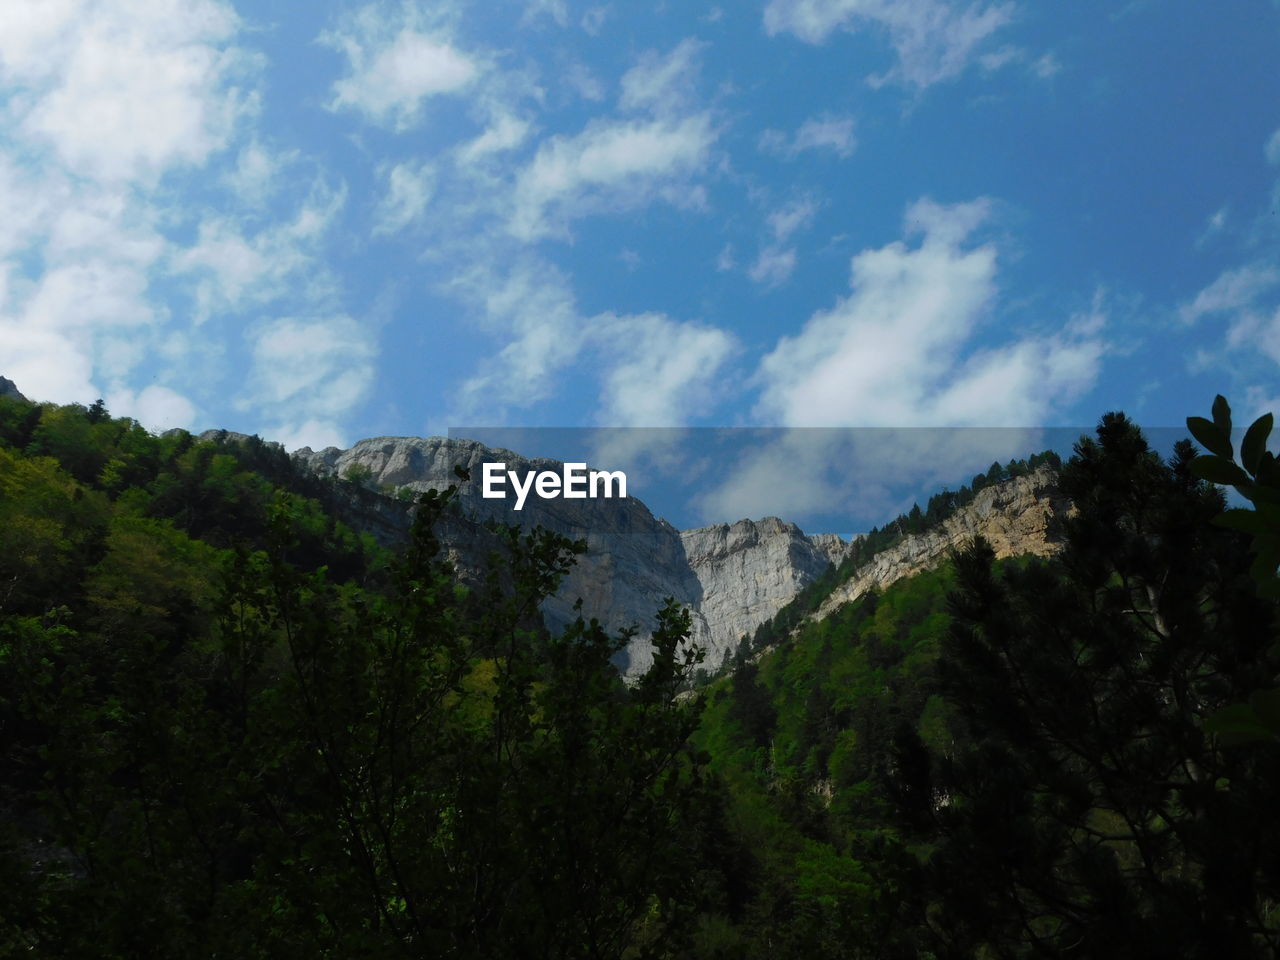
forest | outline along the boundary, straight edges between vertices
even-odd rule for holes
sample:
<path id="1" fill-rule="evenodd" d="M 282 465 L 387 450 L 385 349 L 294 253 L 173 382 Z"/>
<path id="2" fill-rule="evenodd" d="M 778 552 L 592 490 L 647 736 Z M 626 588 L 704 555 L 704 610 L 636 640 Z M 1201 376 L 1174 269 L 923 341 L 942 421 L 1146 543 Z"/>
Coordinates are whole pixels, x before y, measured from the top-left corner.
<path id="1" fill-rule="evenodd" d="M 420 496 L 408 545 L 392 548 L 361 528 L 350 504 L 378 493 L 297 470 L 279 446 L 227 435 L 154 434 L 102 407 L 40 405 L 0 396 L 0 955 L 54 957 L 841 958 L 1272 957 L 1280 953 L 1280 623 L 1280 469 L 1268 449 L 1269 414 L 1238 437 L 1222 398 L 1165 460 L 1123 414 L 1108 413 L 1065 461 L 1043 456 L 999 466 L 868 537 L 853 561 L 827 572 L 713 675 L 704 674 L 687 613 L 672 601 L 660 614 L 652 669 L 626 684 L 609 661 L 626 641 L 585 618 L 552 635 L 537 612 L 586 545 L 539 530 L 500 529 L 483 582 L 465 581 L 443 556 L 440 526 L 458 506 L 451 490 Z M 812 620 L 821 599 L 887 542 L 936 522 L 984 486 L 1043 466 L 1053 468 L 1075 511 L 1063 520 L 1057 557 L 997 559 L 981 539 L 953 553 L 947 563 Z"/>

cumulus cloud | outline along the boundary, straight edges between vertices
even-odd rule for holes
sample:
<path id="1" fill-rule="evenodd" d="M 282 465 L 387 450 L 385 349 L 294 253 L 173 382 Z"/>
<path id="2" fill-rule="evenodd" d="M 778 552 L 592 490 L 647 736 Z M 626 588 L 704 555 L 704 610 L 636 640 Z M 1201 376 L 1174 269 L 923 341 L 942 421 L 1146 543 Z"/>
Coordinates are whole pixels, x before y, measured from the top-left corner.
<path id="1" fill-rule="evenodd" d="M 553 396 L 563 383 L 563 371 L 578 362 L 597 372 L 600 385 L 598 419 L 611 426 L 667 426 L 684 424 L 690 415 L 710 402 L 717 372 L 737 348 L 735 339 L 724 330 L 701 324 L 677 321 L 661 314 L 621 315 L 609 312 L 589 317 L 580 313 L 567 276 L 543 260 L 529 255 L 503 277 L 488 268 L 478 268 L 464 280 L 460 292 L 478 305 L 483 326 L 504 340 L 506 345 L 463 384 L 455 420 L 502 420 L 510 408 L 528 408 Z"/>
<path id="2" fill-rule="evenodd" d="M 761 151 L 792 159 L 807 151 L 829 151 L 843 159 L 852 155 L 856 146 L 853 118 L 824 115 L 807 119 L 791 136 L 775 129 L 766 130 L 761 136 L 759 144 Z"/>
<path id="3" fill-rule="evenodd" d="M 545 399 L 553 392 L 555 376 L 578 357 L 583 343 L 583 325 L 566 277 L 558 269 L 536 258 L 524 258 L 504 278 L 488 267 L 478 267 L 460 281 L 460 293 L 477 305 L 484 326 L 507 339 L 504 348 L 463 384 L 460 400 L 461 418 L 468 419 L 477 411 L 500 411 L 513 404 L 528 406 Z"/>
<path id="4" fill-rule="evenodd" d="M 813 315 L 797 335 L 784 337 L 761 362 L 762 395 L 756 412 L 767 421 L 796 426 L 859 425 L 873 426 L 1034 424 L 1093 384 L 1103 350 L 1096 317 L 1070 325 L 1054 336 L 1025 336 L 1001 343 L 976 342 L 975 336 L 995 305 L 997 250 L 991 243 L 972 244 L 971 237 L 989 214 L 986 201 L 947 206 L 921 199 L 906 212 L 907 233 L 919 233 L 922 241 L 913 248 L 900 241 L 855 255 L 851 267 L 851 292 L 830 308 Z"/>
<path id="5" fill-rule="evenodd" d="M 281 436 L 286 445 L 337 445 L 342 433 L 336 421 L 364 398 L 373 380 L 376 349 L 372 334 L 347 315 L 321 317 L 283 318 L 268 322 L 250 333 L 252 364 L 246 390 L 237 403 L 241 409 L 255 408 L 278 424 L 272 434 Z"/>
<path id="6" fill-rule="evenodd" d="M 174 428 L 190 429 L 194 427 L 197 414 L 194 404 L 184 395 L 166 386 L 153 384 L 136 393 L 124 386 L 108 391 L 105 402 L 114 415 L 133 418 L 149 429 L 158 431 Z"/>
<path id="7" fill-rule="evenodd" d="M 348 72 L 334 84 L 331 109 L 356 109 L 373 123 L 404 131 L 418 122 L 425 101 L 434 96 L 457 93 L 471 86 L 483 72 L 478 59 L 456 47 L 441 23 L 429 23 L 416 6 L 407 3 L 397 9 L 377 4 L 362 7 L 339 28 L 322 34 L 320 41 L 340 51 L 347 60 Z"/>
<path id="8" fill-rule="evenodd" d="M 679 203 L 688 194 L 671 189 L 705 164 L 716 134 L 707 113 L 676 120 L 668 119 L 622 122 L 596 121 L 575 137 L 556 136 L 541 144 L 532 162 L 519 173 L 515 187 L 515 210 L 509 224 L 510 233 L 523 240 L 533 240 L 549 234 L 565 234 L 568 220 L 591 212 L 629 210 L 663 196 Z"/>
<path id="9" fill-rule="evenodd" d="M 323 270 L 316 268 L 317 245 L 345 203 L 345 191 L 331 188 L 317 180 L 292 218 L 253 228 L 240 217 L 213 214 L 201 220 L 194 245 L 173 252 L 170 265 L 175 274 L 194 278 L 196 310 L 193 318 L 198 325 L 217 313 L 237 313 L 252 305 L 263 305 L 290 293 L 298 293 L 299 281 L 305 274 L 308 296 L 317 300 L 332 289 Z"/>
<path id="10" fill-rule="evenodd" d="M 718 371 L 735 349 L 735 339 L 723 329 L 689 323 L 679 323 L 657 313 L 634 316 L 607 316 L 593 325 L 593 333 L 609 344 L 608 353 L 619 359 L 603 377 L 601 422 L 613 427 L 681 426 L 693 411 L 710 408 Z"/>
<path id="11" fill-rule="evenodd" d="M 217 0 L 151 0 L 146 4 L 115 0 L 13 0 L 0 6 L 0 82 L 22 90 L 6 104 L 7 119 L 33 140 L 50 148 L 66 168 L 78 175 L 112 181 L 153 181 L 175 166 L 197 166 L 227 144 L 240 118 L 254 109 L 256 100 L 236 83 L 256 61 L 231 44 L 240 26 L 232 6 Z"/>
<path id="12" fill-rule="evenodd" d="M 897 63 L 888 73 L 868 78 L 874 86 L 893 81 L 918 89 L 956 77 L 972 62 L 984 42 L 1013 19 L 1013 3 L 972 4 L 967 6 L 945 0 L 770 0 L 763 17 L 768 34 L 790 33 L 809 44 L 823 43 L 835 30 L 855 31 L 866 27 L 886 31 L 897 56 Z"/>

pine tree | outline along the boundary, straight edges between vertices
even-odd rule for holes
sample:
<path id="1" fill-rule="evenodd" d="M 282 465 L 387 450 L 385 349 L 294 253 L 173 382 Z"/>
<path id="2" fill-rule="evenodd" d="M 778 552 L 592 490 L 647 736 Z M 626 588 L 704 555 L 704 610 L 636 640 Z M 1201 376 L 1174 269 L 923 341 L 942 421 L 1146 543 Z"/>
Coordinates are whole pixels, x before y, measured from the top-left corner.
<path id="1" fill-rule="evenodd" d="M 1184 440 L 1168 465 L 1161 462 L 1134 425 L 1110 413 L 1062 471 L 1060 484 L 1079 512 L 1065 522 L 1066 548 L 1059 560 L 996 569 L 992 549 L 981 541 L 956 557 L 959 584 L 952 598 L 953 625 L 939 668 L 943 690 L 959 718 L 958 737 L 969 746 L 944 760 L 934 782 L 937 849 L 929 863 L 933 908 L 927 917 L 936 951 L 957 957 L 982 948 L 1001 956 L 1272 956 L 1280 946 L 1280 930 L 1271 918 L 1280 899 L 1280 825 L 1274 815 L 1280 758 L 1222 750 L 1202 727 L 1206 717 L 1275 673 L 1276 606 L 1258 598 L 1248 575 L 1249 555 L 1243 538 L 1210 523 L 1224 509 L 1222 495 L 1193 475 L 1194 449 Z"/>

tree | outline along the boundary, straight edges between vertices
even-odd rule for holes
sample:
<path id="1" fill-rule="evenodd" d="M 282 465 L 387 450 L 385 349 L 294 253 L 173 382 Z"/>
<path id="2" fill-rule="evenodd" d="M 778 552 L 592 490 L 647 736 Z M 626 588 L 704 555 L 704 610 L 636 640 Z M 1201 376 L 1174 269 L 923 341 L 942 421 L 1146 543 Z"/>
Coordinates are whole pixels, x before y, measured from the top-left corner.
<path id="1" fill-rule="evenodd" d="M 609 662 L 623 641 L 580 618 L 558 637 L 542 630 L 537 611 L 583 546 L 542 531 L 506 534 L 483 586 L 463 587 L 431 530 L 453 503 L 454 490 L 421 497 L 413 540 L 382 594 L 334 581 L 310 553 L 311 506 L 293 496 L 276 495 L 267 550 L 219 554 L 165 525 L 133 518 L 117 524 L 108 543 L 114 563 L 90 580 L 92 619 L 54 613 L 0 621 L 0 744 L 19 774 L 6 773 L 4 800 L 20 796 L 22 824 L 35 824 L 45 858 L 32 867 L 24 836 L 0 836 L 5 901 L 28 907 L 25 921 L 0 927 L 0 944 L 43 955 L 302 957 L 639 957 L 679 949 L 705 896 L 698 868 L 704 839 L 716 831 L 714 789 L 688 742 L 699 708 L 676 698 L 699 655 L 686 647 L 689 615 L 671 603 L 660 613 L 652 668 L 629 688 Z M 175 619 L 184 601 L 174 590 L 210 566 L 214 555 L 227 557 L 225 593 L 210 613 Z M 191 567 L 171 583 L 158 571 L 179 561 Z"/>
<path id="2" fill-rule="evenodd" d="M 980 541 L 956 557 L 957 587 L 951 601 L 954 622 L 939 665 L 941 687 L 957 718 L 959 750 L 942 761 L 934 779 L 936 849 L 928 865 L 930 909 L 925 916 L 935 951 L 960 956 L 982 948 L 1000 956 L 1271 956 L 1280 946 L 1280 931 L 1270 918 L 1280 897 L 1280 833 L 1274 815 L 1278 758 L 1221 752 L 1204 729 L 1204 718 L 1275 673 L 1276 607 L 1255 595 L 1240 535 L 1211 524 L 1223 508 L 1222 495 L 1196 477 L 1194 448 L 1183 440 L 1168 465 L 1158 459 L 1135 426 L 1118 414 L 1109 414 L 1061 472 L 1061 486 L 1079 511 L 1065 525 L 1066 548 L 1059 560 L 996 568 L 991 548 Z M 916 764 L 915 797 L 924 791 Z"/>

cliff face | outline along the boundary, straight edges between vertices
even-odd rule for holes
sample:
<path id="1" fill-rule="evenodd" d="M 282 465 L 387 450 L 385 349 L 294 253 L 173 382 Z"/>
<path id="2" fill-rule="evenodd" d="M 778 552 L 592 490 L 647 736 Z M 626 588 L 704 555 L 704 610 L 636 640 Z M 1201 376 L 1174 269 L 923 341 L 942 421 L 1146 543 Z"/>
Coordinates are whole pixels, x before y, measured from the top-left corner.
<path id="1" fill-rule="evenodd" d="M 702 599 L 698 609 L 705 627 L 694 638 L 707 649 L 707 664 L 717 667 L 725 655 L 733 652 L 742 635 L 751 633 L 788 603 L 803 587 L 823 573 L 831 562 L 843 558 L 850 544 L 833 534 L 810 539 L 794 524 L 770 517 L 757 522 L 745 520 L 682 531 L 681 537 L 688 562 L 701 585 Z"/>
<path id="2" fill-rule="evenodd" d="M 552 629 L 574 618 L 574 602 L 581 597 L 585 616 L 598 618 L 607 630 L 638 629 L 621 666 L 629 675 L 643 672 L 652 661 L 649 640 L 655 613 L 667 596 L 691 607 L 694 640 L 707 650 L 706 666 L 716 668 L 744 634 L 751 634 L 833 563 L 838 564 L 849 554 L 850 542 L 831 534 L 808 537 L 794 524 L 771 518 L 678 531 L 636 499 L 541 499 L 531 494 L 521 512 L 512 512 L 509 502 L 481 497 L 481 464 L 501 460 L 514 472 L 561 470 L 560 461 L 530 458 L 463 439 L 380 437 L 361 441 L 348 450 L 297 451 L 293 458 L 318 473 L 345 476 L 355 467 L 374 488 L 443 489 L 458 482 L 463 512 L 477 522 L 456 524 L 443 534 L 451 558 L 465 573 L 478 571 L 494 541 L 478 525 L 488 518 L 529 528 L 538 525 L 589 544 L 557 595 L 544 604 L 543 615 Z M 941 563 L 949 550 L 980 534 L 990 540 L 999 557 L 1028 553 L 1047 556 L 1059 548 L 1047 534 L 1051 517 L 1069 507 L 1056 488 L 1056 475 L 1048 469 L 986 489 L 941 526 L 883 551 L 834 591 L 813 616 L 822 618 L 847 601 Z M 460 484 L 452 470 L 458 464 L 470 470 L 472 479 Z M 385 522 L 396 522 L 401 505 L 390 500 Z"/>
<path id="3" fill-rule="evenodd" d="M 0 397 L 8 397 L 19 400 L 25 401 L 26 399 L 19 391 L 14 382 L 0 375 Z"/>
<path id="4" fill-rule="evenodd" d="M 648 637 L 663 598 L 670 596 L 694 608 L 695 632 L 706 629 L 697 614 L 702 588 L 686 561 L 678 530 L 655 516 L 638 499 L 542 499 L 530 494 L 521 511 L 513 512 L 509 501 L 482 498 L 482 463 L 500 461 L 517 473 L 546 470 L 560 472 L 560 461 L 526 458 L 505 449 L 491 449 L 475 441 L 441 438 L 403 438 L 381 437 L 361 441 L 348 450 L 296 451 L 294 458 L 319 473 L 345 476 L 354 468 L 367 473 L 369 485 L 421 491 L 457 484 L 463 513 L 481 523 L 490 519 L 531 528 L 538 525 L 571 538 L 587 540 L 587 553 L 581 557 L 556 596 L 543 605 L 544 617 L 553 628 L 574 618 L 573 602 L 582 598 L 584 616 L 598 618 L 610 632 L 633 626 L 640 631 L 627 650 L 627 663 L 622 665 L 628 673 L 643 672 L 652 660 Z M 461 568 L 478 569 L 491 545 L 480 531 L 470 543 L 446 535 L 451 557 Z M 471 480 L 461 483 L 453 472 L 456 464 L 471 471 Z"/>
<path id="5" fill-rule="evenodd" d="M 1060 549 L 1060 544 L 1050 536 L 1049 523 L 1055 515 L 1064 515 L 1072 508 L 1057 486 L 1057 476 L 1050 468 L 1043 467 L 1028 476 L 1020 477 L 980 491 L 973 501 L 936 528 L 905 539 L 900 543 L 878 554 L 831 594 L 813 615 L 815 619 L 824 618 L 840 606 L 871 590 L 882 590 L 895 581 L 935 567 L 945 559 L 949 551 L 980 535 L 990 542 L 998 558 L 1029 554 L 1049 557 Z"/>

